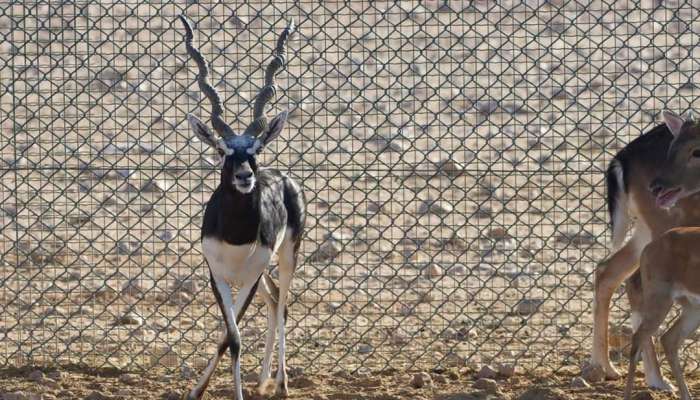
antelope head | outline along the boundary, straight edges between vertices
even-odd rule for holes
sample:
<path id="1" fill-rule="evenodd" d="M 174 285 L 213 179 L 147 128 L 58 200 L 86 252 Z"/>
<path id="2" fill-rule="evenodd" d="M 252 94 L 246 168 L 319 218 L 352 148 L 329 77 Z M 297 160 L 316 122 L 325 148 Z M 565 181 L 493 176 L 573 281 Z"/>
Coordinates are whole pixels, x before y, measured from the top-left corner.
<path id="1" fill-rule="evenodd" d="M 680 200 L 700 191 L 700 123 L 694 121 L 691 113 L 686 120 L 670 111 L 665 110 L 662 117 L 673 137 L 667 153 L 666 159 L 657 176 L 651 183 L 649 188 L 656 199 L 657 206 L 664 208 L 671 208 Z"/>
<path id="2" fill-rule="evenodd" d="M 199 71 L 197 79 L 199 88 L 209 100 L 212 106 L 211 121 L 213 131 L 196 116 L 188 114 L 189 125 L 195 135 L 203 142 L 216 149 L 222 160 L 221 184 L 244 194 L 252 193 L 255 187 L 257 167 L 256 157 L 264 147 L 279 135 L 287 119 L 287 111 L 282 112 L 269 121 L 265 113 L 266 104 L 276 95 L 275 76 L 284 67 L 286 60 L 286 42 L 295 30 L 293 20 L 279 37 L 273 53 L 273 59 L 266 69 L 264 85 L 256 97 L 253 108 L 253 120 L 243 133 L 237 134 L 222 118 L 223 110 L 222 102 L 217 90 L 208 82 L 209 68 L 200 51 L 193 46 L 193 29 L 185 17 L 180 15 L 186 31 L 185 42 L 188 53 L 196 61 Z"/>

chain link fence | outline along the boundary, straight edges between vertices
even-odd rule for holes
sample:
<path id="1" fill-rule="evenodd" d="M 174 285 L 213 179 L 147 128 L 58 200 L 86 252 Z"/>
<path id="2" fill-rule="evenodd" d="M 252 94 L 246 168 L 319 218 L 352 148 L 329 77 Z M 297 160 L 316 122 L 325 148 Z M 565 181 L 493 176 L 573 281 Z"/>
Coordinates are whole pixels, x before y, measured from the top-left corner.
<path id="1" fill-rule="evenodd" d="M 193 0 L 161 3 L 132 1 L 0 2 L 0 255 L 0 367 L 55 363 L 131 369 L 203 367 L 222 326 L 198 240 L 204 205 L 219 179 L 214 155 L 191 135 L 185 117 L 189 111 L 208 119 L 209 109 L 195 85 L 196 68 L 187 56 L 177 15 L 184 12 L 197 26 L 196 40 L 213 67 L 213 81 L 225 100 L 227 121 L 241 130 L 250 119 L 252 98 L 262 84 L 264 67 L 279 32 L 292 17 L 300 27 L 289 45 L 289 66 L 280 76 L 275 108 L 291 110 L 289 126 L 264 155 L 263 163 L 287 172 L 304 186 L 308 200 L 308 227 L 300 267 L 293 284 L 288 332 L 289 364 L 311 370 L 463 365 L 495 360 L 516 362 L 524 368 L 580 364 L 590 348 L 593 267 L 606 254 L 607 232 L 603 172 L 613 152 L 656 123 L 663 107 L 681 112 L 691 107 L 697 94 L 698 2 L 448 1 L 402 2 L 338 1 L 213 2 Z M 242 326 L 244 365 L 257 367 L 266 327 L 264 306 L 257 299 Z M 624 325 L 626 304 L 618 300 L 612 319 L 618 327 Z M 624 328 L 614 328 L 615 343 L 624 343 Z"/>

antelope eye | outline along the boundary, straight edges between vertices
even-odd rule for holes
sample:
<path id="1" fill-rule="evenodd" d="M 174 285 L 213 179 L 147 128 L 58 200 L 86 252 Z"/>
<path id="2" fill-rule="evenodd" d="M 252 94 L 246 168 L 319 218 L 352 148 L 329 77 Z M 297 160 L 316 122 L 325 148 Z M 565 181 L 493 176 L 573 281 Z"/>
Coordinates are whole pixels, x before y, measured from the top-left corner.
<path id="1" fill-rule="evenodd" d="M 697 149 L 693 150 L 691 154 L 693 158 L 700 158 L 700 149 Z"/>

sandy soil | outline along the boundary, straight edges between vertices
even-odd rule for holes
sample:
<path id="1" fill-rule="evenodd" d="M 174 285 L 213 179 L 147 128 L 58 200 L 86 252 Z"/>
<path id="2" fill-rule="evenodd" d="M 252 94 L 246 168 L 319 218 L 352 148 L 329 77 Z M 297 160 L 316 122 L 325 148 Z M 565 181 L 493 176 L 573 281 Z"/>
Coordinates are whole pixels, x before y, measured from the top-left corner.
<path id="1" fill-rule="evenodd" d="M 340 400 L 397 400 L 401 399 L 428 400 L 564 400 L 587 399 L 621 399 L 623 381 L 612 381 L 600 383 L 587 387 L 573 387 L 572 382 L 576 375 L 564 369 L 555 374 L 544 371 L 533 371 L 527 374 L 517 374 L 508 378 L 500 376 L 488 381 L 477 379 L 474 371 L 467 369 L 450 369 L 430 371 L 400 371 L 388 369 L 379 373 L 341 373 L 307 375 L 300 371 L 291 371 L 289 399 Z M 160 371 L 150 371 L 145 374 L 126 374 L 113 370 L 86 370 L 70 367 L 57 370 L 47 370 L 40 374 L 33 370 L 0 370 L 0 394 L 15 394 L 19 400 L 38 398 L 39 394 L 43 400 L 58 399 L 88 399 L 92 400 L 149 399 L 178 400 L 189 388 L 194 381 Z M 230 375 L 220 372 L 212 381 L 204 399 L 230 399 L 235 396 Z M 257 389 L 254 373 L 246 378 L 244 396 L 248 399 L 280 398 L 273 395 L 261 395 Z M 672 394 L 638 388 L 635 392 L 638 399 L 655 400 L 673 399 Z M 418 374 L 428 376 L 423 387 L 415 388 L 414 376 Z M 688 377 L 690 388 L 700 388 L 700 382 L 697 375 Z"/>
<path id="2" fill-rule="evenodd" d="M 672 2 L 607 2 L 515 1 L 436 2 L 247 2 L 241 5 L 205 1 L 93 3 L 81 2 L 41 4 L 0 3 L 0 82 L 10 89 L 0 94 L 0 366 L 85 364 L 96 369 L 149 370 L 163 368 L 172 374 L 202 368 L 221 328 L 198 241 L 203 206 L 218 179 L 211 152 L 192 139 L 184 118 L 188 111 L 207 117 L 209 110 L 194 85 L 195 69 L 185 52 L 176 16 L 183 11 L 195 21 L 202 50 L 213 66 L 213 80 L 226 100 L 227 118 L 237 130 L 244 126 L 275 36 L 293 16 L 300 32 L 290 43 L 289 67 L 278 79 L 280 89 L 274 110 L 291 109 L 289 126 L 261 162 L 284 170 L 302 183 L 309 200 L 309 225 L 293 290 L 288 334 L 289 364 L 314 374 L 328 370 L 458 368 L 492 362 L 513 362 L 524 368 L 580 365 L 590 344 L 591 281 L 594 264 L 606 255 L 607 229 L 602 172 L 613 151 L 655 123 L 663 106 L 682 112 L 696 101 L 698 7 Z M 265 326 L 264 310 L 257 301 L 243 324 L 245 366 L 258 366 Z M 626 344 L 624 301 L 614 309 L 614 358 Z"/>

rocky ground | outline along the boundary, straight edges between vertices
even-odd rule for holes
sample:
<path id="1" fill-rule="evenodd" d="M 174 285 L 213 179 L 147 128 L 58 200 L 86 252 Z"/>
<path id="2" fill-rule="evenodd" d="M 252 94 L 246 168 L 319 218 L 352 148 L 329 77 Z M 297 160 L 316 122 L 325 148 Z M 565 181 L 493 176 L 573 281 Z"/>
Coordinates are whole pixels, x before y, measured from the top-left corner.
<path id="1" fill-rule="evenodd" d="M 621 399 L 623 380 L 590 384 L 576 375 L 575 371 L 564 369 L 555 373 L 546 370 L 534 371 L 524 374 L 507 366 L 485 367 L 479 370 L 465 368 L 427 371 L 405 371 L 389 370 L 379 373 L 344 373 L 308 375 L 297 369 L 290 370 L 289 399 L 340 400 L 395 400 L 404 399 L 427 400 L 546 400 Z M 69 399 L 92 400 L 147 399 L 178 400 L 194 381 L 191 376 L 160 374 L 156 371 L 140 374 L 121 373 L 115 370 L 88 370 L 77 368 L 42 370 L 33 369 L 13 370 L 0 370 L 0 400 L 32 400 Z M 234 395 L 230 375 L 220 371 L 212 381 L 204 399 L 231 399 Z M 258 393 L 254 373 L 245 377 L 245 399 L 256 400 L 279 397 Z M 654 400 L 673 399 L 672 394 L 648 391 L 640 387 L 635 393 L 634 400 Z M 700 381 L 696 376 L 689 377 L 690 388 L 700 388 Z M 636 382 L 641 386 L 642 382 L 639 378 Z"/>
<path id="2" fill-rule="evenodd" d="M 696 5 L 668 1 L 568 2 L 564 1 L 230 2 L 181 0 L 172 2 L 0 2 L 0 82 L 10 87 L 0 93 L 0 366 L 82 364 L 131 370 L 166 369 L 171 375 L 202 368 L 221 327 L 199 243 L 202 209 L 219 179 L 214 154 L 192 138 L 185 117 L 189 111 L 207 118 L 209 111 L 194 83 L 195 69 L 184 48 L 177 14 L 186 13 L 198 27 L 197 40 L 212 66 L 212 79 L 227 103 L 226 119 L 238 130 L 245 126 L 274 38 L 292 16 L 299 26 L 272 111 L 290 109 L 288 128 L 261 157 L 261 163 L 282 169 L 300 182 L 308 197 L 308 227 L 292 292 L 288 338 L 290 365 L 302 366 L 311 374 L 331 370 L 460 368 L 499 361 L 517 362 L 519 367 L 580 366 L 590 345 L 592 276 L 595 263 L 606 255 L 608 230 L 603 172 L 613 152 L 656 122 L 664 106 L 680 112 L 697 104 L 698 14 Z M 246 365 L 258 365 L 266 322 L 258 301 L 242 325 Z M 613 356 L 619 360 L 627 339 L 624 301 L 614 308 Z M 337 377 L 309 376 L 324 388 Z M 403 373 L 385 377 L 391 383 L 411 380 Z M 65 371 L 70 380 L 93 379 L 78 372 Z M 459 391 L 474 383 L 459 374 Z M 568 390 L 569 376 L 559 384 Z"/>

